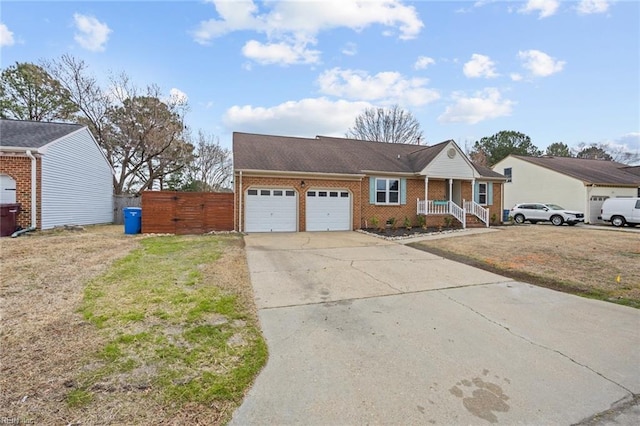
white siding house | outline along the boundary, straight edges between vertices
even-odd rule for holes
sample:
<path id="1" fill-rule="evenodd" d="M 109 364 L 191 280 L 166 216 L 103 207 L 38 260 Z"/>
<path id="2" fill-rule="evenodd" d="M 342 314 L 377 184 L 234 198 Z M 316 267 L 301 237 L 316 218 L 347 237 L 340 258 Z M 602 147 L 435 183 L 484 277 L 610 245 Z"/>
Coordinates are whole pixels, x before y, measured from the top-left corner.
<path id="1" fill-rule="evenodd" d="M 8 183 L 15 182 L 16 201 L 22 205 L 22 211 L 18 218 L 18 225 L 24 228 L 50 229 L 56 226 L 72 224 L 83 225 L 109 223 L 113 222 L 113 170 L 105 155 L 86 126 L 72 124 L 1 119 L 0 124 L 0 175 L 3 181 Z"/>
<path id="2" fill-rule="evenodd" d="M 557 204 L 567 209 L 585 212 L 585 223 L 598 223 L 597 217 L 604 199 L 612 197 L 637 197 L 640 186 L 640 176 L 632 173 L 628 165 L 609 161 L 559 157 L 533 157 L 510 155 L 496 164 L 493 170 L 506 176 L 507 180 L 504 185 L 504 209 L 509 209 L 517 203 L 530 202 L 540 202 Z"/>

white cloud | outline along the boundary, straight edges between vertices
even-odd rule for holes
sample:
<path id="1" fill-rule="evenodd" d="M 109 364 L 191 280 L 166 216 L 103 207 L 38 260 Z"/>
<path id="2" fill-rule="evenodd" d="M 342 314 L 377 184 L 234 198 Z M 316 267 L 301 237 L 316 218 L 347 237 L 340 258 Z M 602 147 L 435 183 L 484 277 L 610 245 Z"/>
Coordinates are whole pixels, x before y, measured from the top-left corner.
<path id="1" fill-rule="evenodd" d="M 525 6 L 524 6 L 518 11 L 525 14 L 532 13 L 539 13 L 539 19 L 545 18 L 551 16 L 555 14 L 559 7 L 559 0 L 528 0 Z"/>
<path id="2" fill-rule="evenodd" d="M 435 64 L 435 60 L 432 58 L 425 56 L 419 56 L 414 66 L 414 68 L 417 70 L 425 69 L 429 66 Z"/>
<path id="3" fill-rule="evenodd" d="M 321 93 L 349 99 L 372 101 L 385 104 L 398 103 L 402 105 L 423 105 L 433 101 L 440 97 L 439 93 L 435 90 L 424 87 L 428 83 L 428 79 L 416 78 L 407 79 L 397 72 L 381 72 L 374 75 L 370 75 L 364 71 L 333 68 L 322 73 L 317 80 Z"/>
<path id="4" fill-rule="evenodd" d="M 511 80 L 514 81 L 521 81 L 523 78 L 521 74 L 517 73 L 511 73 L 510 76 Z"/>
<path id="5" fill-rule="evenodd" d="M 320 52 L 316 50 L 311 50 L 306 48 L 306 43 L 300 43 L 290 44 L 286 42 L 272 43 L 268 43 L 264 44 L 255 40 L 250 40 L 243 46 L 242 51 L 246 57 L 260 64 L 278 64 L 285 65 L 307 63 L 319 63 Z"/>
<path id="6" fill-rule="evenodd" d="M 481 77 L 490 78 L 498 77 L 500 75 L 495 72 L 495 63 L 487 56 L 479 54 L 473 54 L 471 60 L 464 64 L 463 71 L 466 77 L 471 78 L 477 78 Z"/>
<path id="7" fill-rule="evenodd" d="M 252 0 L 235 1 L 221 0 L 212 0 L 219 18 L 202 21 L 192 33 L 195 41 L 202 44 L 207 44 L 214 38 L 236 31 L 250 31 L 266 35 L 268 45 L 274 44 L 279 45 L 283 42 L 288 46 L 302 44 L 302 50 L 306 50 L 305 43 L 315 43 L 316 37 L 321 31 L 344 27 L 359 31 L 372 25 L 381 25 L 399 32 L 398 37 L 402 39 L 413 39 L 418 35 L 424 25 L 420 19 L 414 7 L 405 5 L 398 0 L 363 1 L 357 0 L 293 1 L 277 1 L 261 3 L 261 8 L 268 10 L 262 12 Z"/>
<path id="8" fill-rule="evenodd" d="M 610 1 L 606 0 L 581 0 L 576 7 L 577 12 L 580 14 L 590 14 L 605 13 L 609 10 Z"/>
<path id="9" fill-rule="evenodd" d="M 343 54 L 349 56 L 353 56 L 358 53 L 357 52 L 357 46 L 355 43 L 349 42 L 343 47 L 342 52 Z"/>
<path id="10" fill-rule="evenodd" d="M 112 31 L 107 24 L 98 21 L 95 17 L 83 15 L 76 13 L 74 17 L 75 24 L 78 31 L 75 35 L 74 38 L 77 43 L 85 49 L 96 52 L 105 50 L 105 46 Z"/>
<path id="11" fill-rule="evenodd" d="M 267 134 L 276 134 L 292 136 L 313 137 L 319 134 L 327 136 L 338 136 L 343 137 L 347 129 L 352 126 L 356 118 L 364 109 L 373 106 L 366 102 L 351 102 L 343 100 L 332 101 L 323 97 L 319 98 L 309 98 L 296 101 L 289 101 L 272 107 L 234 106 L 228 109 L 223 117 L 223 123 L 229 130 Z"/>
<path id="12" fill-rule="evenodd" d="M 486 120 L 504 116 L 508 116 L 512 113 L 512 108 L 515 102 L 507 99 L 503 99 L 498 89 L 494 88 L 487 88 L 470 97 L 461 92 L 454 92 L 452 96 L 455 104 L 446 108 L 444 113 L 438 117 L 438 121 L 442 123 L 458 123 L 475 124 Z"/>
<path id="13" fill-rule="evenodd" d="M 341 27 L 345 27 L 359 31 L 370 25 L 377 24 L 400 29 L 400 39 L 411 39 L 416 37 L 424 25 L 420 20 L 414 7 L 404 5 L 398 0 L 367 1 L 351 0 L 325 0 L 321 2 L 293 1 L 266 2 L 263 6 L 272 8 L 268 13 L 259 14 L 258 7 L 250 0 L 235 1 L 221 0 L 212 0 L 220 19 L 202 21 L 194 33 L 195 40 L 203 44 L 214 38 L 233 31 L 248 30 L 265 33 L 269 35 L 286 34 L 303 34 L 314 36 L 321 31 Z"/>
<path id="14" fill-rule="evenodd" d="M 530 50 L 526 51 L 519 51 L 518 56 L 523 62 L 522 66 L 526 69 L 530 71 L 533 76 L 538 77 L 546 77 L 555 73 L 562 71 L 566 62 L 557 60 L 543 52 L 536 50 Z"/>
<path id="15" fill-rule="evenodd" d="M 173 104 L 180 105 L 186 105 L 188 102 L 188 97 L 185 92 L 181 91 L 181 90 L 176 88 L 172 88 L 169 92 L 169 99 Z"/>
<path id="16" fill-rule="evenodd" d="M 15 44 L 15 41 L 13 36 L 13 32 L 9 30 L 9 28 L 4 24 L 0 23 L 0 46 L 11 46 Z"/>

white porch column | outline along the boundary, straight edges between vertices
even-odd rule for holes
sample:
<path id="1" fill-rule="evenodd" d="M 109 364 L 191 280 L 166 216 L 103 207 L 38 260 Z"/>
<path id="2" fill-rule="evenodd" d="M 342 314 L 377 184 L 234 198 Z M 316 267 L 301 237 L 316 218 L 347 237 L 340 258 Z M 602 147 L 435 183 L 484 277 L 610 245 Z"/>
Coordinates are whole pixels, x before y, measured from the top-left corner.
<path id="1" fill-rule="evenodd" d="M 426 203 L 428 200 L 428 177 L 425 176 L 424 194 L 425 203 L 425 207 L 426 207 Z"/>
<path id="2" fill-rule="evenodd" d="M 452 201 L 452 193 L 453 183 L 453 179 L 450 178 L 449 181 L 449 200 L 447 201 Z"/>
<path id="3" fill-rule="evenodd" d="M 476 197 L 475 196 L 475 178 L 471 180 L 471 201 L 474 202 L 475 202 Z"/>

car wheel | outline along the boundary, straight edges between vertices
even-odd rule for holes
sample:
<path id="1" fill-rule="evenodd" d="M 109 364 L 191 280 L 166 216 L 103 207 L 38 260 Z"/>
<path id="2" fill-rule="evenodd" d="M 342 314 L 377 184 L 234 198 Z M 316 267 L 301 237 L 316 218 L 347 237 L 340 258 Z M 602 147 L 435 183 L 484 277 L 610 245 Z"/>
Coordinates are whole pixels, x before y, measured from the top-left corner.
<path id="1" fill-rule="evenodd" d="M 520 214 L 516 214 L 514 217 L 514 221 L 519 224 L 523 224 L 525 220 L 525 219 L 524 215 Z"/>
<path id="2" fill-rule="evenodd" d="M 622 227 L 625 223 L 625 219 L 621 216 L 615 216 L 611 218 L 611 222 L 613 226 L 618 227 Z"/>
<path id="3" fill-rule="evenodd" d="M 562 225 L 564 221 L 562 217 L 558 215 L 555 215 L 550 218 L 551 222 L 554 226 L 558 226 Z"/>

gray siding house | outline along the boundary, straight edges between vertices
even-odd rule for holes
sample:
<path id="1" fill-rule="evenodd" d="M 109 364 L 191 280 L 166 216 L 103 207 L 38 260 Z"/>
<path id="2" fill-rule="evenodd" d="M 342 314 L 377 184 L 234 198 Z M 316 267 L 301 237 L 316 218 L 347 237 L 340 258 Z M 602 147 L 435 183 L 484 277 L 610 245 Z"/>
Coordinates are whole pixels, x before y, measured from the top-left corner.
<path id="1" fill-rule="evenodd" d="M 1 119 L 0 124 L 0 176 L 3 182 L 2 195 L 3 202 L 17 202 L 23 206 L 17 223 L 24 228 L 50 229 L 56 226 L 71 224 L 85 225 L 113 222 L 113 180 L 114 172 L 102 150 L 87 127 L 75 124 L 9 120 Z"/>

